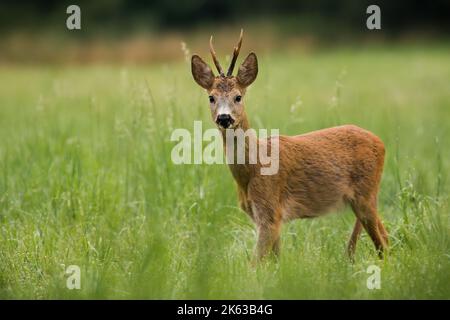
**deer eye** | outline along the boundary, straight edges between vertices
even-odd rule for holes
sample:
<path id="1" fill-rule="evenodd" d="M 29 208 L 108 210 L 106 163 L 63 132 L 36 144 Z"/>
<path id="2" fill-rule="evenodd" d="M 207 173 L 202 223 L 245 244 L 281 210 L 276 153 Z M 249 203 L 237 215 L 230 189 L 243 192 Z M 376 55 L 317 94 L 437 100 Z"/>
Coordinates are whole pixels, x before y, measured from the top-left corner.
<path id="1" fill-rule="evenodd" d="M 209 101 L 210 103 L 214 103 L 215 102 L 215 98 L 213 96 L 209 96 Z"/>
<path id="2" fill-rule="evenodd" d="M 238 102 L 240 102 L 242 98 L 239 94 L 238 96 L 235 97 L 235 101 Z"/>

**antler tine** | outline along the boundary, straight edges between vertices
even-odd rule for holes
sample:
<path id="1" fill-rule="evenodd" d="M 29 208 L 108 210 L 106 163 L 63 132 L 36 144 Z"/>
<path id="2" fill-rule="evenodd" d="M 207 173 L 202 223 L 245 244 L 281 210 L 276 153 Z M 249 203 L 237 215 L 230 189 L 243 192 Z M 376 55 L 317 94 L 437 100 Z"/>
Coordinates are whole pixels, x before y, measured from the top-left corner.
<path id="1" fill-rule="evenodd" d="M 215 50 L 214 50 L 212 42 L 213 38 L 213 36 L 211 36 L 210 41 L 210 51 L 215 65 L 220 75 L 220 76 L 224 76 L 224 72 L 216 56 Z"/>
<path id="2" fill-rule="evenodd" d="M 227 72 L 227 76 L 231 76 L 233 72 L 237 58 L 239 54 L 242 43 L 243 37 L 243 29 L 241 29 L 239 41 L 236 47 L 234 47 L 232 60 L 231 61 L 229 68 Z"/>

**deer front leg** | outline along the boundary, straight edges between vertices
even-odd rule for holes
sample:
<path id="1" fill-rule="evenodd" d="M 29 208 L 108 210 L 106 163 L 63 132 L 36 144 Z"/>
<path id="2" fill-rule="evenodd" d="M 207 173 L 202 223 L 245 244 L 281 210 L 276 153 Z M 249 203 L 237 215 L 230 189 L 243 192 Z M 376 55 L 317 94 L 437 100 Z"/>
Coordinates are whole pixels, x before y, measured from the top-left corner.
<path id="1" fill-rule="evenodd" d="M 280 236 L 282 221 L 282 210 L 279 201 L 279 192 L 273 182 L 265 176 L 263 176 L 258 179 L 252 180 L 248 188 L 248 197 L 254 221 L 256 225 L 258 237 L 256 247 L 255 258 L 260 261 L 270 254 L 278 257 L 280 250 Z"/>
<path id="2" fill-rule="evenodd" d="M 246 192 L 242 190 L 242 189 L 238 187 L 238 199 L 240 208 L 248 214 L 252 220 L 254 220 L 253 211 L 252 213 L 252 208 L 248 200 Z"/>
<path id="3" fill-rule="evenodd" d="M 281 221 L 281 217 L 275 210 L 265 209 L 266 210 L 256 209 L 258 210 L 253 210 L 255 215 L 255 221 L 257 226 L 257 230 L 258 236 L 256 250 L 256 258 L 260 261 L 269 254 L 274 254 L 272 255 L 278 256 L 280 251 L 280 243 Z"/>
<path id="4" fill-rule="evenodd" d="M 263 260 L 267 255 L 272 254 L 278 257 L 280 250 L 280 237 L 281 223 L 271 223 L 266 225 L 260 225 L 256 228 L 258 228 L 258 237 L 256 250 L 256 254 L 258 261 Z"/>

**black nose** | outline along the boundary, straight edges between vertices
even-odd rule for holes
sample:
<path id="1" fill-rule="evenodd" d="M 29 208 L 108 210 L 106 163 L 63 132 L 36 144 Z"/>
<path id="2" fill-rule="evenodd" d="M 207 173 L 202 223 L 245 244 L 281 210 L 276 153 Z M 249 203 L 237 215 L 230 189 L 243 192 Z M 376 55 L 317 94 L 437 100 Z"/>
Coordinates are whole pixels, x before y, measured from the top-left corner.
<path id="1" fill-rule="evenodd" d="M 227 128 L 234 123 L 234 119 L 228 114 L 221 114 L 217 116 L 216 122 L 217 124 L 226 129 Z"/>

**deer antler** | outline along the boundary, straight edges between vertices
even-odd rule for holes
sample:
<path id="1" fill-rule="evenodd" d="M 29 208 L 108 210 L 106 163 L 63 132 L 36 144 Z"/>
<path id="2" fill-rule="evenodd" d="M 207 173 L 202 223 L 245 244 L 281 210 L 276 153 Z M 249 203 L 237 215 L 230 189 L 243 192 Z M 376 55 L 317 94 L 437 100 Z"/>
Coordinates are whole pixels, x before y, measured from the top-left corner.
<path id="1" fill-rule="evenodd" d="M 236 47 L 234 47 L 232 60 L 231 61 L 229 68 L 227 72 L 227 76 L 231 76 L 233 72 L 237 58 L 239 54 L 242 43 L 243 35 L 243 29 L 241 29 L 240 36 L 238 43 Z"/>
<path id="2" fill-rule="evenodd" d="M 210 41 L 210 51 L 215 65 L 220 75 L 220 76 L 224 77 L 225 76 L 222 68 L 216 56 L 215 50 L 214 50 L 212 42 L 213 38 L 213 36 L 211 36 Z"/>

